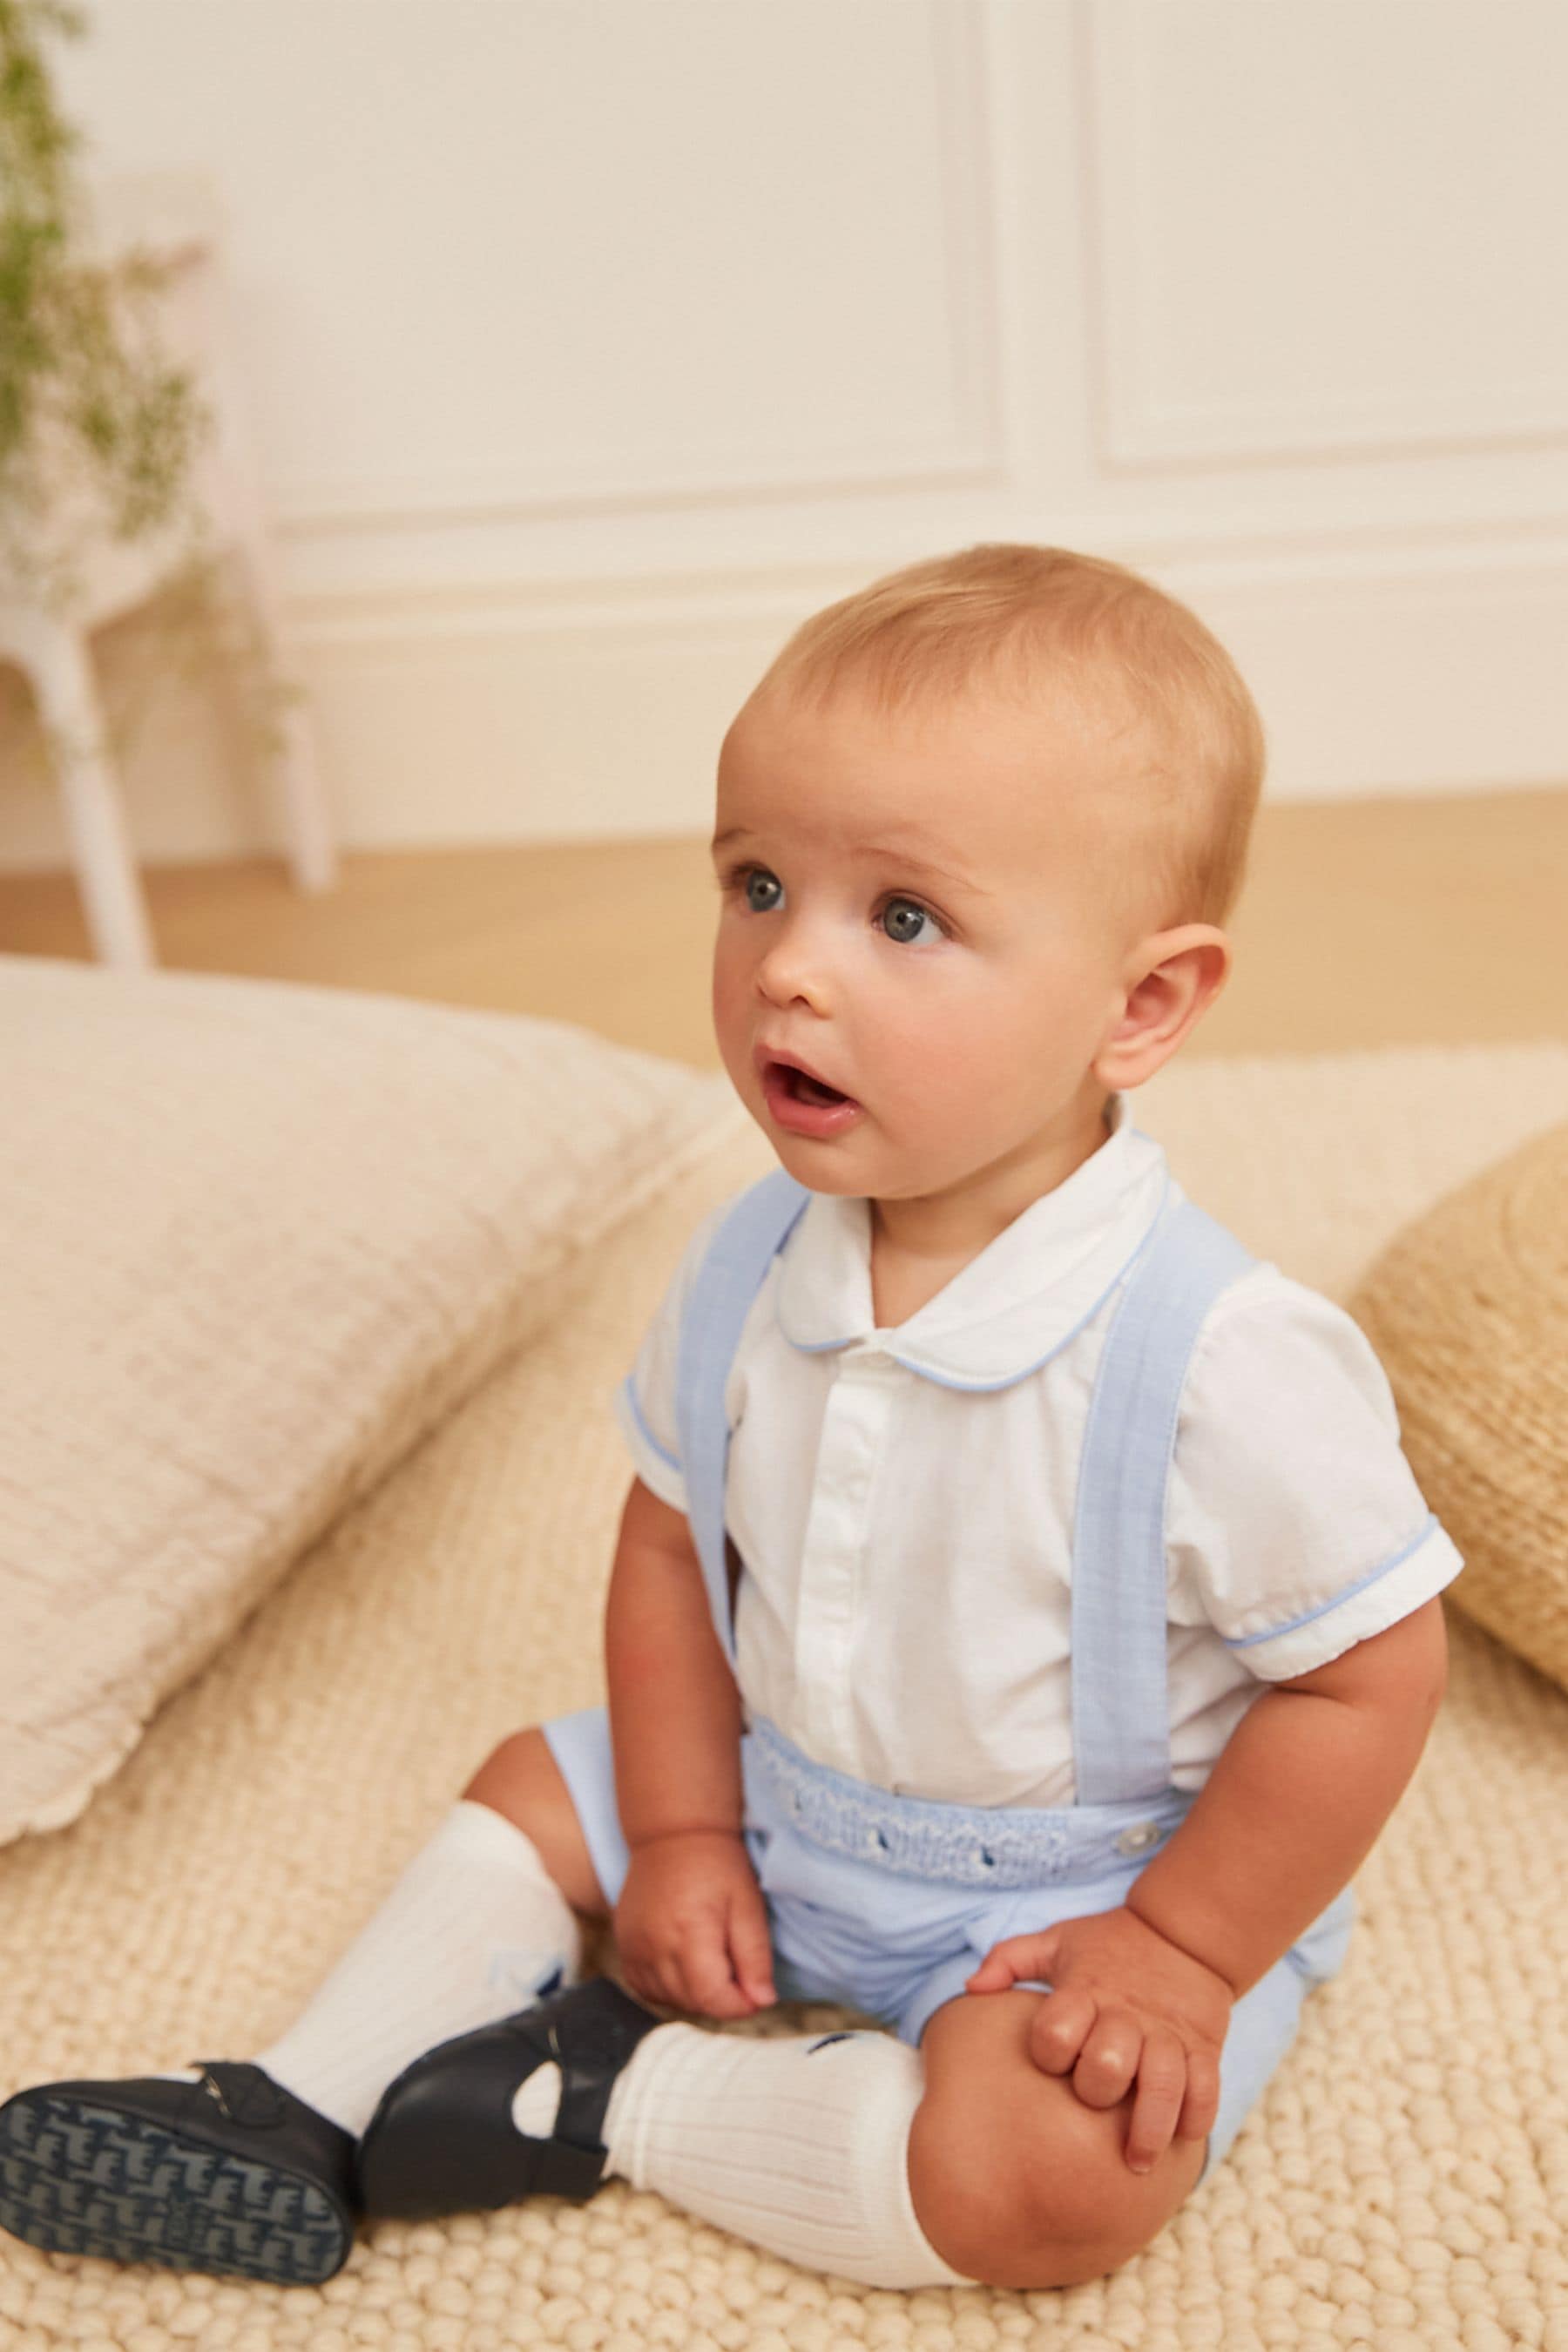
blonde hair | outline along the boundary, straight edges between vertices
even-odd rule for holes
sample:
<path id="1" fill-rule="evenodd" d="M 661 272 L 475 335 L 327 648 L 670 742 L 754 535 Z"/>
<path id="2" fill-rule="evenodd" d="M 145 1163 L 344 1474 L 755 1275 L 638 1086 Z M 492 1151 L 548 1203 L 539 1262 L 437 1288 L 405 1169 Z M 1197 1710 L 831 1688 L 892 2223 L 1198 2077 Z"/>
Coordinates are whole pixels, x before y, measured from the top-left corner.
<path id="1" fill-rule="evenodd" d="M 1043 678 L 1091 703 L 1106 688 L 1154 747 L 1153 777 L 1145 764 L 1137 781 L 1167 784 L 1151 856 L 1137 876 L 1137 897 L 1156 905 L 1161 929 L 1189 921 L 1224 925 L 1240 891 L 1266 760 L 1264 730 L 1256 705 L 1230 656 L 1189 607 L 1116 562 L 1057 547 L 1009 542 L 984 542 L 901 568 L 813 615 L 791 635 L 749 698 L 777 691 L 822 703 L 843 684 L 867 689 L 889 712 L 997 685 L 1037 697 Z"/>

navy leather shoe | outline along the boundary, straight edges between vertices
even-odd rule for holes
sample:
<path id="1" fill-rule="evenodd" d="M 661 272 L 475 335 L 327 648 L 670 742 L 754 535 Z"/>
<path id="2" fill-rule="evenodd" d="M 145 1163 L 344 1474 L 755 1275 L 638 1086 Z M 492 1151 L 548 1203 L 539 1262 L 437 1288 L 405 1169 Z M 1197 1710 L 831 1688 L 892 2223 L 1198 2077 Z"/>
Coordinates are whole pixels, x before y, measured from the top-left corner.
<path id="1" fill-rule="evenodd" d="M 368 2218 L 427 2219 L 457 2211 L 495 2209 L 539 2193 L 584 2202 L 601 2184 L 605 2150 L 600 2133 L 615 2080 L 643 2036 L 665 2021 L 603 1976 L 566 1989 L 502 2020 L 432 2047 L 388 2084 L 359 2145 L 356 2169 L 359 2207 Z M 517 2088 L 541 2065 L 553 2063 L 562 2070 L 562 2096 L 552 2135 L 543 2140 L 521 2134 L 510 2118 Z"/>
<path id="2" fill-rule="evenodd" d="M 52 2083 L 23 2089 L 0 2107 L 0 2226 L 40 2249 L 290 2284 L 321 2284 L 343 2266 L 353 2240 L 353 2138 L 250 2064 L 203 2061 L 202 2077 L 195 2084 L 156 2077 Z"/>

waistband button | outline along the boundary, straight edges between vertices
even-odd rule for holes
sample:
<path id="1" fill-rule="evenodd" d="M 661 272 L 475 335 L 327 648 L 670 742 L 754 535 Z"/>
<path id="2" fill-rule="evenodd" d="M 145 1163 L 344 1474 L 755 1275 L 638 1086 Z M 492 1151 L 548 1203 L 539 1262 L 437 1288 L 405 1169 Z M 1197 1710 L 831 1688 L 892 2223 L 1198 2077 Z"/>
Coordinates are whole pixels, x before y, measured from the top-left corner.
<path id="1" fill-rule="evenodd" d="M 1116 1840 L 1118 1852 L 1129 1855 L 1142 1852 L 1158 1841 L 1161 1832 L 1158 1824 L 1150 1821 L 1128 1828 Z"/>

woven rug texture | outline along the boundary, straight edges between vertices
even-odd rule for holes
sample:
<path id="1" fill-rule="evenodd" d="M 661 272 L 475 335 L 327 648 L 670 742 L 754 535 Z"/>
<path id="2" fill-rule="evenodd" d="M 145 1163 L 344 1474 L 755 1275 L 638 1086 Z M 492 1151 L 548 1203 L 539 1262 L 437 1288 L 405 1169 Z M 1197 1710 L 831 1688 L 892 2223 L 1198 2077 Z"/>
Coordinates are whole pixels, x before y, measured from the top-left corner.
<path id="1" fill-rule="evenodd" d="M 1140 2256 L 1100 2280 L 1063 2291 L 868 2291 L 798 2269 L 615 2181 L 582 2208 L 543 2200 L 493 2215 L 365 2231 L 346 2270 L 321 2289 L 279 2289 L 43 2254 L 0 2238 L 0 2347 L 6 2352 L 482 2351 L 556 2344 L 576 2352 L 1208 2352 L 1375 2346 L 1378 2352 L 1568 2351 L 1568 1696 L 1450 1607 L 1451 1687 L 1417 1774 L 1358 1878 L 1359 1932 L 1342 1975 L 1308 1999 L 1298 2040 L 1226 2159 Z M 255 2051 L 284 2030 L 494 1742 L 521 1725 L 601 1698 L 600 1612 L 628 1468 L 608 1402 L 697 1217 L 774 1162 L 738 1108 L 669 1191 L 605 1241 L 571 1304 L 307 1554 L 205 1671 L 166 1704 L 134 1756 L 75 1824 L 0 1853 L 0 2092 L 49 2077 L 134 2073 Z M 1162 1137 L 1180 1181 L 1256 1251 L 1337 1296 L 1404 1219 L 1538 1129 L 1568 1116 L 1568 1048 L 1541 1045 L 1197 1061 L 1141 1090 L 1138 1122 Z M 773 2012 L 761 2030 L 798 2032 L 847 2013 L 799 2007 Z"/>

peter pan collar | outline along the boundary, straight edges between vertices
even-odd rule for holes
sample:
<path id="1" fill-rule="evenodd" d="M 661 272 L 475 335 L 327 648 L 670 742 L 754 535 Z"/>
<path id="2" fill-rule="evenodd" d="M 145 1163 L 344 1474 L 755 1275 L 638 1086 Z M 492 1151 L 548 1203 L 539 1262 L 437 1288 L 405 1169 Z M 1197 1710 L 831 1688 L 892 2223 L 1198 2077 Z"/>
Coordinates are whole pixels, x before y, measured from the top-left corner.
<path id="1" fill-rule="evenodd" d="M 1070 1176 L 1024 1211 L 920 1309 L 900 1326 L 879 1328 L 874 1325 L 869 1269 L 870 1207 L 867 1198 L 813 1192 L 780 1252 L 776 1311 L 780 1327 L 793 1346 L 813 1352 L 856 1344 L 882 1351 L 910 1370 L 944 1385 L 966 1389 L 997 1389 L 1023 1377 L 1055 1354 L 1094 1313 L 1130 1266 L 1175 1187 L 1161 1145 L 1132 1125 L 1128 1096 L 1118 1092 L 1109 1098 L 1107 1139 Z"/>

